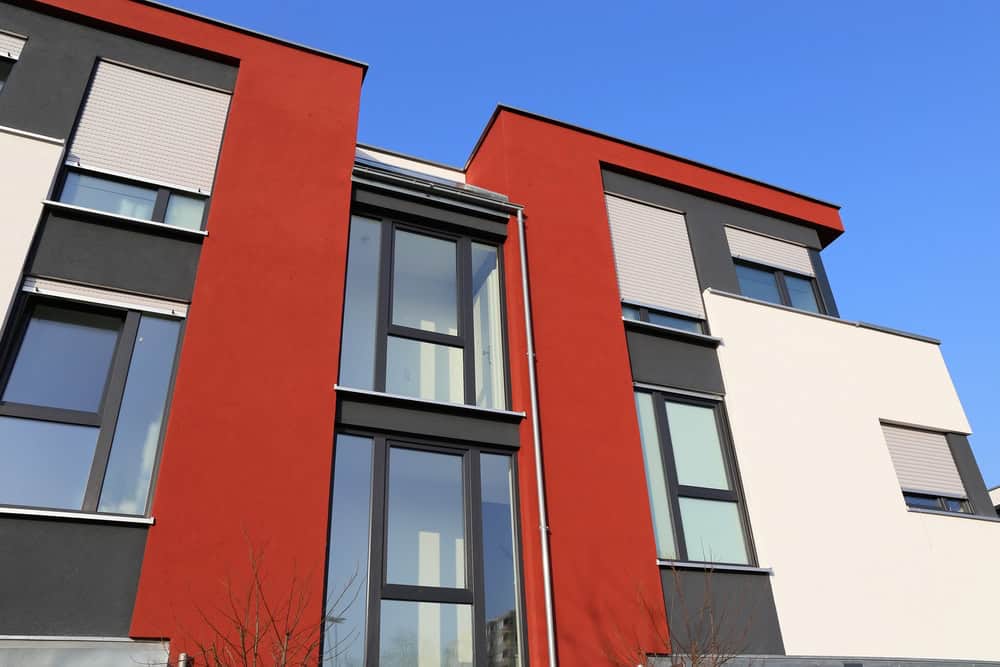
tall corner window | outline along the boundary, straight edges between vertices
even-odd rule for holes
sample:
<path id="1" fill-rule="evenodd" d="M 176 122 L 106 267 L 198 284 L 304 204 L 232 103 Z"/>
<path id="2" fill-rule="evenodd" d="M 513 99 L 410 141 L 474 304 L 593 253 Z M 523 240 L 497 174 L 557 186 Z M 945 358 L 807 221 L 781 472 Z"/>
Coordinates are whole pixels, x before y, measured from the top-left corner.
<path id="1" fill-rule="evenodd" d="M 0 91 L 1 93 L 10 75 L 16 61 L 12 59 L 0 56 Z"/>
<path id="2" fill-rule="evenodd" d="M 45 509 L 136 515 L 146 514 L 180 335 L 179 320 L 133 311 L 81 305 L 55 299 L 31 298 L 21 303 L 6 340 L 0 385 L 0 505 Z"/>
<path id="3" fill-rule="evenodd" d="M 665 560 L 746 565 L 753 562 L 740 495 L 735 479 L 735 465 L 730 445 L 724 435 L 720 405 L 713 402 L 652 392 L 641 391 L 635 394 L 636 406 L 658 557 Z"/>
<path id="4" fill-rule="evenodd" d="M 741 293 L 745 296 L 814 313 L 822 312 L 815 282 L 813 278 L 778 269 L 738 261 L 735 266 Z"/>
<path id="5" fill-rule="evenodd" d="M 341 349 L 340 385 L 436 401 L 468 404 L 503 410 L 507 404 L 501 262 L 499 247 L 463 236 L 434 232 L 393 220 L 354 215 L 351 222 Z"/>
<path id="6" fill-rule="evenodd" d="M 904 502 L 909 508 L 962 513 L 971 513 L 972 509 L 962 480 L 945 433 L 887 423 L 882 423 L 881 427 L 900 486 Z"/>
<path id="7" fill-rule="evenodd" d="M 341 433 L 336 439 L 327 582 L 324 664 L 439 665 L 466 667 L 480 665 L 521 666 L 521 621 L 518 583 L 514 463 L 510 455 L 476 448 L 462 448 L 395 440 L 379 435 Z"/>

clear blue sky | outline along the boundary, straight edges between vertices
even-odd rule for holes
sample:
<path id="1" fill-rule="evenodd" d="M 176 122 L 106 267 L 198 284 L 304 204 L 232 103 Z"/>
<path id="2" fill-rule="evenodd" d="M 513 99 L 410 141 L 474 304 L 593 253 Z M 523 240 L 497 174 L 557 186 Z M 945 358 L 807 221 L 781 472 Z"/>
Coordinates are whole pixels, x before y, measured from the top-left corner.
<path id="1" fill-rule="evenodd" d="M 1000 484 L 1000 348 L 997 344 L 1000 218 L 1000 1 L 941 2 L 925 0 L 800 2 L 769 0 L 765 2 L 664 0 L 614 3 L 564 2 L 335 2 L 331 0 L 170 0 L 176 6 L 368 62 L 371 66 L 363 89 L 359 140 L 461 166 L 496 103 L 502 102 L 675 153 L 841 204 L 847 233 L 823 253 L 842 315 L 943 338 L 943 351 L 975 431 L 971 440 L 988 486 Z"/>

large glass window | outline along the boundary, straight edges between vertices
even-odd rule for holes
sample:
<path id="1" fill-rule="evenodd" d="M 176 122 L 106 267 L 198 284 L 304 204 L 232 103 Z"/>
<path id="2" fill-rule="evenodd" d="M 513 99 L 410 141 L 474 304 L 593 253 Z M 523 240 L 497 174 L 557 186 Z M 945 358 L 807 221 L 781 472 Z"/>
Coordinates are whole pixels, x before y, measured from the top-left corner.
<path id="1" fill-rule="evenodd" d="M 750 265 L 740 261 L 735 264 L 741 295 L 814 313 L 821 313 L 820 301 L 816 292 L 815 282 L 812 278 L 801 276 L 778 269 L 774 269 L 760 265 Z"/>
<path id="2" fill-rule="evenodd" d="M 51 299 L 30 298 L 20 303 L 7 336 L 0 377 L 0 505 L 137 515 L 146 513 L 180 332 L 179 321 L 130 311 L 79 305 Z"/>
<path id="3" fill-rule="evenodd" d="M 485 450 L 394 440 L 378 435 L 340 434 L 336 442 L 327 585 L 327 627 L 325 635 L 324 665 L 367 665 L 374 655 L 382 667 L 416 665 L 517 667 L 520 663 L 521 630 L 513 459 L 509 455 Z M 364 581 L 364 590 L 351 590 Z"/>
<path id="4" fill-rule="evenodd" d="M 498 247 L 459 236 L 431 233 L 393 220 L 354 216 L 351 223 L 341 349 L 340 384 L 347 387 L 378 391 L 436 401 L 471 404 L 494 409 L 507 408 L 500 253 Z"/>
<path id="5" fill-rule="evenodd" d="M 658 555 L 661 559 L 745 565 L 752 562 L 738 488 L 734 481 L 734 463 L 724 432 L 720 405 L 716 402 L 651 392 L 636 392 L 636 405 Z"/>

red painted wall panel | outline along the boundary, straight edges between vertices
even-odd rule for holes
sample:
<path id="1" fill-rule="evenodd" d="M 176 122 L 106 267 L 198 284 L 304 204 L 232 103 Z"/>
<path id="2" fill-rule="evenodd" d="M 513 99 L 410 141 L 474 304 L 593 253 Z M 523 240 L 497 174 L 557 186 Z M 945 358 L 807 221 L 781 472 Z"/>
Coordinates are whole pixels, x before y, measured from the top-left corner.
<path id="1" fill-rule="evenodd" d="M 135 2 L 123 0 L 52 0 L 50 4 L 149 34 L 239 58 L 240 67 L 223 144 L 204 246 L 181 354 L 152 511 L 157 523 L 150 530 L 131 630 L 132 637 L 169 637 L 173 652 L 191 649 L 190 636 L 204 633 L 201 611 L 209 613 L 225 603 L 224 580 L 246 581 L 249 546 L 266 549 L 265 568 L 274 598 L 280 598 L 293 573 L 313 584 L 306 616 L 319 621 L 325 558 L 339 342 L 352 170 L 362 71 L 360 67 L 280 45 Z"/>

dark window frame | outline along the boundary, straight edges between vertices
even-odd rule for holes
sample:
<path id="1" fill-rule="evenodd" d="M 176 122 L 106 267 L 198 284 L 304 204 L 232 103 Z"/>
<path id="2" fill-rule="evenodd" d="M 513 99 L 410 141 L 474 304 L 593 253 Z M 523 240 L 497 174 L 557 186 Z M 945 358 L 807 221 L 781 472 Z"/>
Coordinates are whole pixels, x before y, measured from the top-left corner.
<path id="1" fill-rule="evenodd" d="M 621 304 L 623 308 L 623 316 L 626 320 L 643 322 L 655 326 L 661 326 L 669 328 L 673 328 L 690 333 L 694 333 L 705 334 L 705 319 L 677 313 L 666 310 L 654 308 L 645 305 L 623 300 Z M 677 327 L 655 323 L 650 321 L 650 312 L 656 314 L 660 314 L 672 318 L 693 323 L 697 326 L 697 331 L 693 332 Z M 639 314 L 639 320 L 634 320 L 624 315 L 624 308 L 631 308 L 637 310 Z"/>
<path id="2" fill-rule="evenodd" d="M 0 93 L 6 86 L 6 84 L 13 72 L 14 66 L 17 62 L 17 59 L 9 58 L 5 56 L 0 56 Z"/>
<path id="3" fill-rule="evenodd" d="M 41 304 L 84 313 L 97 313 L 121 319 L 121 325 L 98 410 L 92 412 L 0 401 L 0 416 L 94 427 L 100 430 L 81 508 L 75 509 L 17 505 L 0 503 L 0 508 L 12 508 L 116 516 L 148 516 L 155 491 L 165 429 L 161 429 L 145 507 L 141 514 L 127 515 L 98 511 L 100 497 L 108 466 L 132 356 L 143 311 L 101 304 L 82 303 L 58 297 L 31 294 L 21 296 L 15 302 L 7 329 L 0 343 L 0 398 L 5 391 L 26 334 L 35 306 Z M 174 356 L 174 365 L 168 385 L 167 403 L 163 415 L 168 416 L 184 329 L 184 320 L 180 320 L 181 330 Z M 178 319 L 163 315 L 155 315 L 167 319 Z"/>
<path id="4" fill-rule="evenodd" d="M 56 190 L 59 194 L 56 201 L 73 206 L 77 205 L 63 200 L 67 180 L 70 174 L 78 174 L 113 182 L 144 188 L 157 192 L 150 220 L 136 219 L 168 226 L 174 229 L 205 232 L 206 228 L 211 196 L 202 193 L 145 182 L 139 179 L 111 174 L 100 171 L 88 169 L 79 165 L 67 164 L 60 172 Z M 174 194 L 195 199 L 199 199 L 204 202 L 204 206 L 201 219 L 197 230 L 192 230 L 167 223 L 165 219 L 170 198 Z M 118 214 L 88 207 L 81 207 L 99 214 L 117 216 Z"/>
<path id="5" fill-rule="evenodd" d="M 516 610 L 520 621 L 515 631 L 518 636 L 518 651 L 522 667 L 529 667 L 526 638 L 523 548 L 521 524 L 518 459 L 516 453 L 501 447 L 393 434 L 362 428 L 346 427 L 337 429 L 336 435 L 348 435 L 371 438 L 373 445 L 371 492 L 371 514 L 369 518 L 369 552 L 365 631 L 365 653 L 367 665 L 377 665 L 380 648 L 381 602 L 385 600 L 472 605 L 474 665 L 487 664 L 488 637 L 486 631 L 484 554 L 482 522 L 482 495 L 480 457 L 483 453 L 507 456 L 511 463 L 511 493 L 516 595 Z M 466 551 L 466 588 L 430 587 L 387 583 L 388 550 L 387 546 L 389 451 L 393 447 L 462 457 L 463 492 Z M 329 562 L 324 575 L 324 601 L 329 594 Z"/>
<path id="6" fill-rule="evenodd" d="M 963 497 L 942 495 L 932 493 L 924 492 L 902 490 L 904 502 L 908 508 L 919 510 L 929 510 L 946 512 L 954 514 L 973 514 L 972 506 L 968 499 Z M 937 506 L 931 507 L 911 502 L 910 498 L 932 501 Z M 948 506 L 948 501 L 957 501 L 961 504 L 959 509 L 950 509 Z"/>
<path id="7" fill-rule="evenodd" d="M 742 266 L 770 273 L 774 276 L 781 303 L 777 304 L 805 312 L 809 312 L 796 307 L 792 304 L 785 277 L 787 275 L 809 282 L 818 310 L 818 314 L 829 315 L 828 310 L 822 296 L 816 277 L 803 274 L 740 258 L 734 258 L 734 266 Z M 742 285 L 740 289 L 742 294 Z"/>
<path id="8" fill-rule="evenodd" d="M 732 436 L 722 399 L 702 398 L 665 391 L 636 388 L 635 392 L 652 396 L 653 410 L 664 475 L 666 482 L 671 524 L 678 562 L 703 563 L 707 565 L 735 565 L 755 567 L 759 565 L 746 506 L 745 497 L 733 446 Z M 726 490 L 684 485 L 679 484 L 673 445 L 670 435 L 665 402 L 677 403 L 712 409 L 715 420 L 727 481 L 730 488 Z M 727 563 L 720 561 L 700 561 L 691 559 L 688 554 L 680 508 L 681 497 L 736 503 L 747 556 L 747 563 Z"/>
<path id="9" fill-rule="evenodd" d="M 504 379 L 503 386 L 503 406 L 491 409 L 509 410 L 511 403 L 511 387 L 507 314 L 506 282 L 503 245 L 494 238 L 438 228 L 431 223 L 414 221 L 402 216 L 360 208 L 352 211 L 352 215 L 380 221 L 379 280 L 376 308 L 373 391 L 386 393 L 387 371 L 387 355 L 389 336 L 462 349 L 463 369 L 463 404 L 477 408 L 475 392 L 475 351 L 472 281 L 472 244 L 488 245 L 497 251 L 499 282 L 499 300 Z M 395 239 L 397 230 L 456 243 L 456 293 L 458 313 L 458 334 L 453 336 L 399 325 L 392 322 Z M 339 349 L 343 355 L 343 340 Z"/>

